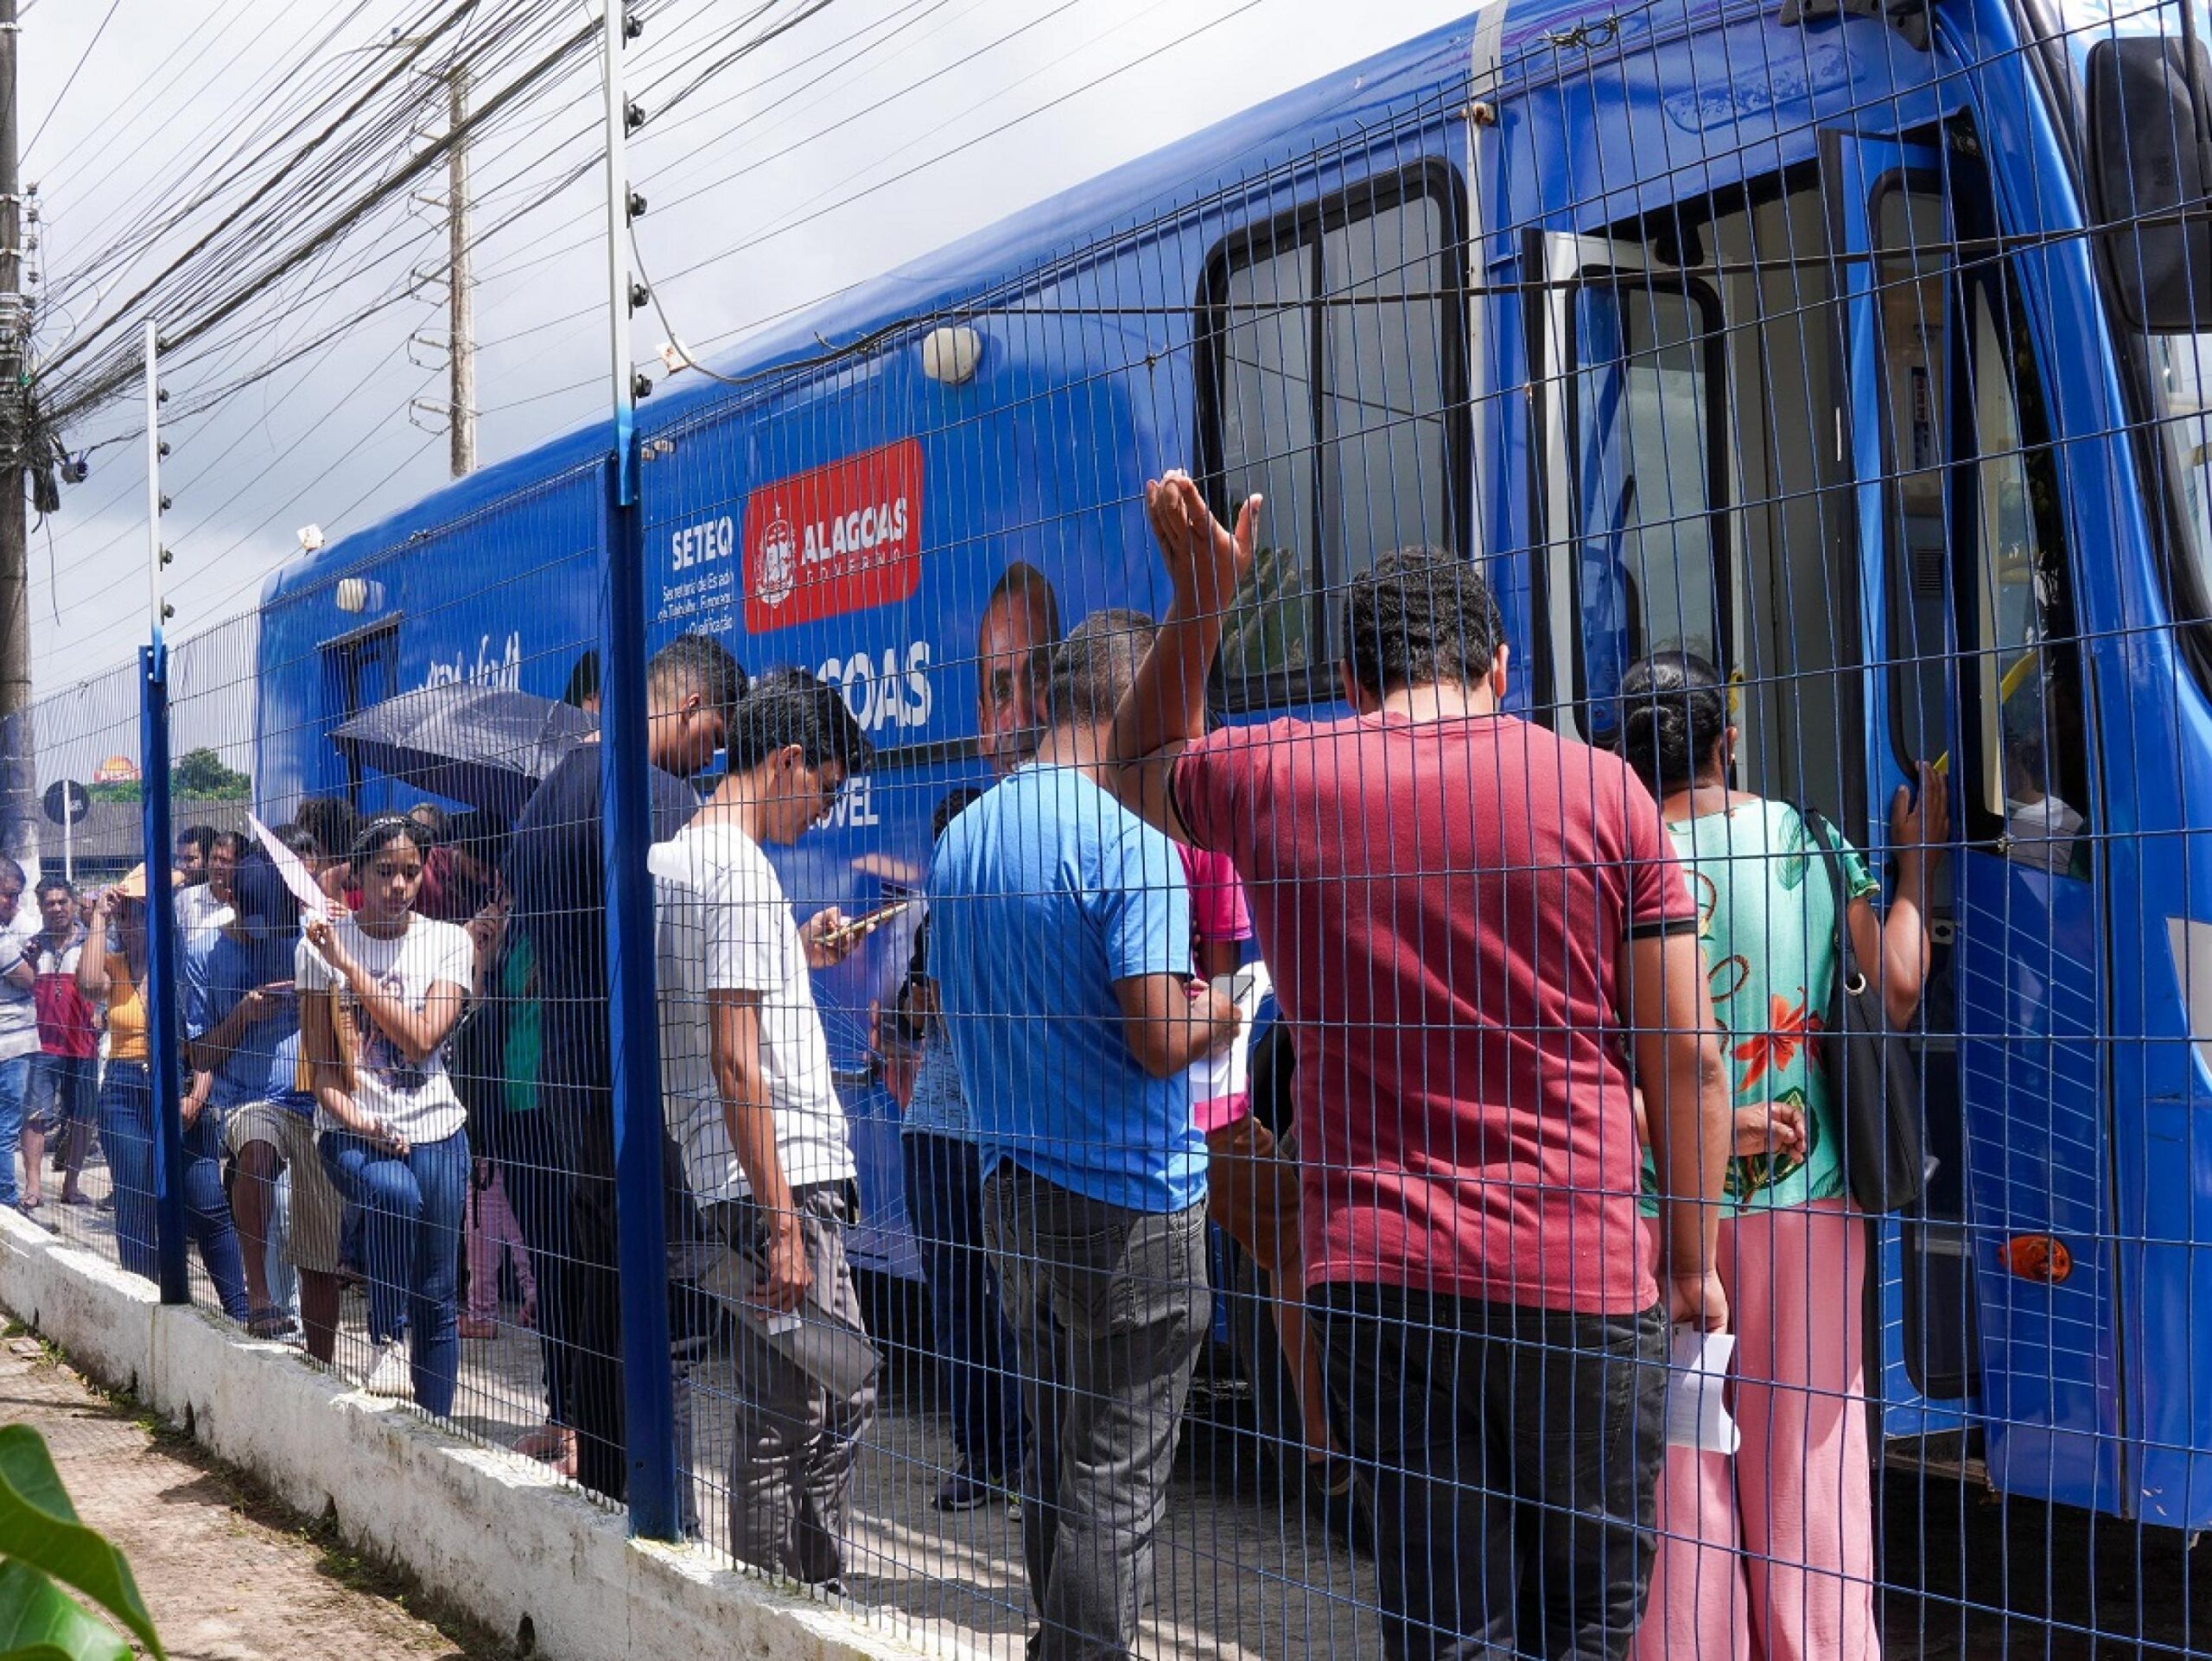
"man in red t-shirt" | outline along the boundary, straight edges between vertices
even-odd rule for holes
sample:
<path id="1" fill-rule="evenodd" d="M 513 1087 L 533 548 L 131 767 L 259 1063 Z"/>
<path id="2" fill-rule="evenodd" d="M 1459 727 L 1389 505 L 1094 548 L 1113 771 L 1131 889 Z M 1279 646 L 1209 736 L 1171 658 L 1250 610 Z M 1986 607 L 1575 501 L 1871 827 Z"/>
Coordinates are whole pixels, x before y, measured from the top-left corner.
<path id="1" fill-rule="evenodd" d="M 1114 782 L 1125 804 L 1178 839 L 1229 855 L 1243 881 L 1294 1045 L 1306 1273 L 1339 1435 L 1371 1483 L 1388 1648 L 1395 1657 L 1622 1656 L 1642 1613 L 1652 1556 L 1669 1317 L 1712 1330 L 1726 1324 L 1726 1302 L 1713 1268 L 1714 1217 L 1731 1133 L 1728 1093 L 1690 899 L 1653 800 L 1621 761 L 1504 713 L 1507 653 L 1489 589 L 1468 562 L 1426 550 L 1389 554 L 1348 586 L 1344 609 L 1345 718 L 1205 731 L 1205 695 L 1224 616 L 1250 564 L 1258 498 L 1225 531 L 1185 475 L 1147 488 L 1175 599 L 1113 729 Z M 1666 1248 L 1663 1301 L 1641 1244 L 1632 1070 L 1647 1094 Z"/>

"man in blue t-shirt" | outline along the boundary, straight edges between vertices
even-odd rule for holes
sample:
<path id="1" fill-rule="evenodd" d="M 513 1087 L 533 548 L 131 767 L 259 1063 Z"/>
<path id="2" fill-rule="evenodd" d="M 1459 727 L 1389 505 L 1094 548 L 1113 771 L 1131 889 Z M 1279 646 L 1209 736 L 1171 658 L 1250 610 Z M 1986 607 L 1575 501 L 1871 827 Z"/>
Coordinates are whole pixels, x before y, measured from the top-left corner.
<path id="1" fill-rule="evenodd" d="M 1027 1570 L 1042 1622 L 1032 1661 L 1128 1652 L 1135 1633 L 1185 1398 L 1210 1311 L 1205 1265 L 1205 1144 L 1192 1119 L 1186 1071 L 1236 1039 L 1235 1007 L 1192 978 L 1190 902 L 1174 845 L 1121 806 L 1094 777 L 1115 710 L 1154 633 L 1142 614 L 1108 610 L 1084 620 L 1054 653 L 1048 697 L 1052 728 L 1028 764 L 955 818 L 938 844 L 930 883 L 932 971 L 982 1151 L 985 1237 L 1014 1327 L 1033 1442 L 1024 1473 L 1022 1515 Z"/>
<path id="2" fill-rule="evenodd" d="M 342 1205 L 315 1149 L 314 1098 L 298 1088 L 301 1010 L 291 976 L 298 914 L 268 859 L 257 857 L 241 868 L 227 921 L 205 943 L 188 943 L 182 956 L 181 992 L 194 1096 L 219 1124 L 223 1149 L 235 1162 L 232 1208 L 243 1251 L 250 1333 L 261 1337 L 286 1337 L 293 1323 L 270 1296 L 267 1247 L 272 1233 L 283 1236 L 282 1254 L 299 1275 L 301 1321 L 309 1353 L 326 1363 L 332 1359 L 341 1294 L 337 1272 Z M 289 1170 L 289 1206 L 279 1210 L 277 1178 Z M 288 825 L 276 834 L 291 843 L 296 833 Z"/>

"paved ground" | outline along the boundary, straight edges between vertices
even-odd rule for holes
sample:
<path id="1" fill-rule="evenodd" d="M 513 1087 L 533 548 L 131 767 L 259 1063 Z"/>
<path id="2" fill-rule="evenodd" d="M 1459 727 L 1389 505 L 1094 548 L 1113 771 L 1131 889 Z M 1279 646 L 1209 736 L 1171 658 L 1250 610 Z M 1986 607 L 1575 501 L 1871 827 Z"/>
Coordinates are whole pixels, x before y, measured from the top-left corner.
<path id="1" fill-rule="evenodd" d="M 79 1515 L 123 1549 L 171 1655 L 180 1661 L 289 1661 L 299 1656 L 346 1655 L 352 1661 L 398 1661 L 399 1658 L 484 1658 L 503 1652 L 464 1632 L 451 1637 L 377 1589 L 379 1577 L 340 1551 L 327 1550 L 255 1492 L 172 1435 L 153 1434 L 129 1410 L 93 1391 L 37 1340 L 20 1333 L 0 1340 L 0 1422 L 29 1423 L 44 1435 Z"/>
<path id="2" fill-rule="evenodd" d="M 1999 1657 L 2070 1661 L 2212 1652 L 2212 1573 L 2176 1534 L 1989 1493 L 1974 1469 L 1893 1466 L 1884 1486 L 1883 1620 L 1887 1661 L 1977 1661 Z M 1368 1661 L 1381 1655 L 1372 1562 L 1287 1506 L 1261 1472 L 1250 1391 L 1218 1366 L 1193 1391 L 1168 1512 L 1156 1545 L 1156 1590 L 1141 1655 L 1225 1661 Z M 998 1658 L 1019 1658 L 1028 1618 L 1017 1523 L 1001 1508 L 945 1517 L 928 1504 L 953 1455 L 921 1327 L 896 1308 L 871 1312 L 888 1357 L 879 1419 L 862 1448 L 855 1478 L 857 1525 L 850 1588 L 859 1601 Z M 508 1447 L 541 1417 L 538 1349 L 533 1334 L 511 1326 L 493 1340 L 467 1343 L 456 1418 L 462 1429 Z M 696 1491 L 709 1539 L 726 1541 L 726 1463 L 731 1417 L 726 1371 L 709 1370 L 702 1382 Z M 109 1213 L 51 1207 L 40 1215 L 105 1256 L 114 1252 Z M 348 1295 L 340 1367 L 358 1378 L 367 1358 L 360 1299 Z"/>

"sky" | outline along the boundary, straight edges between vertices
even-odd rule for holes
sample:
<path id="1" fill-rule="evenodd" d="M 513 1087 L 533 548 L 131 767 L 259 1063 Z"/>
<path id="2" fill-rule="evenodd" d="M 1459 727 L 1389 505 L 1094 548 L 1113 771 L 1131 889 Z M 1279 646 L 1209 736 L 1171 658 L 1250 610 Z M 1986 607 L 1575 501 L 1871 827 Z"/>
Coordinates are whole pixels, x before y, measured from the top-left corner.
<path id="1" fill-rule="evenodd" d="M 647 269 L 660 274 L 658 296 L 678 335 L 708 361 L 763 321 L 939 246 L 1264 99 L 1468 13 L 1471 0 L 839 0 L 728 69 L 632 142 L 632 182 L 654 205 L 637 230 Z M 433 280 L 318 353 L 168 431 L 175 452 L 163 468 L 172 638 L 206 635 L 183 692 L 180 740 L 229 741 L 247 729 L 246 702 L 227 690 L 251 676 L 251 634 L 234 624 L 311 523 L 334 540 L 435 489 L 449 477 L 443 422 L 413 401 L 444 398 L 444 294 Z M 190 185 L 188 164 L 274 94 L 261 80 L 312 38 L 330 37 L 321 67 L 337 73 L 340 52 L 376 51 L 407 6 L 396 0 L 28 0 L 22 34 L 24 174 L 39 187 L 41 245 L 32 262 L 53 282 L 164 193 Z M 601 175 L 594 169 L 479 245 L 474 253 L 480 462 L 493 462 L 591 420 L 607 406 Z M 95 451 L 91 474 L 32 536 L 34 668 L 41 700 L 66 694 L 42 721 L 41 780 L 135 745 L 129 697 L 107 683 L 145 637 L 147 601 L 143 444 L 123 442 Z M 398 293 L 443 258 L 442 207 L 412 201 L 395 207 L 345 251 L 357 277 L 319 306 L 287 290 L 257 307 L 233 349 L 197 373 L 248 371 L 367 301 Z M 594 156 L 601 86 L 594 56 L 477 143 L 471 193 L 482 226 Z M 658 0 L 627 70 L 632 91 L 698 69 L 704 44 L 753 11 L 757 0 Z M 135 398 L 88 418 L 67 437 L 73 449 L 136 427 Z M 634 355 L 649 359 L 668 331 L 648 313 L 633 329 Z M 51 352 L 76 321 L 57 306 L 41 316 L 41 342 Z M 424 80 L 423 133 L 440 130 L 444 92 Z M 194 373 L 180 368 L 170 391 L 188 398 Z"/>

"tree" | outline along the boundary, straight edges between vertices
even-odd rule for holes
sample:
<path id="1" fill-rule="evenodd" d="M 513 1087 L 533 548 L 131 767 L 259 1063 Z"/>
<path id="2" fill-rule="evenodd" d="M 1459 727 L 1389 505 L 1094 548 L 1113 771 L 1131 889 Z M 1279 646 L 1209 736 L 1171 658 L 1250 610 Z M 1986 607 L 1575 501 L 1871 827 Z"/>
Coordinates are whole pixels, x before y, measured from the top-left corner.
<path id="1" fill-rule="evenodd" d="M 207 747 L 188 750 L 172 767 L 171 786 L 173 797 L 194 800 L 223 801 L 248 799 L 251 792 L 250 777 L 226 766 L 215 750 Z"/>

